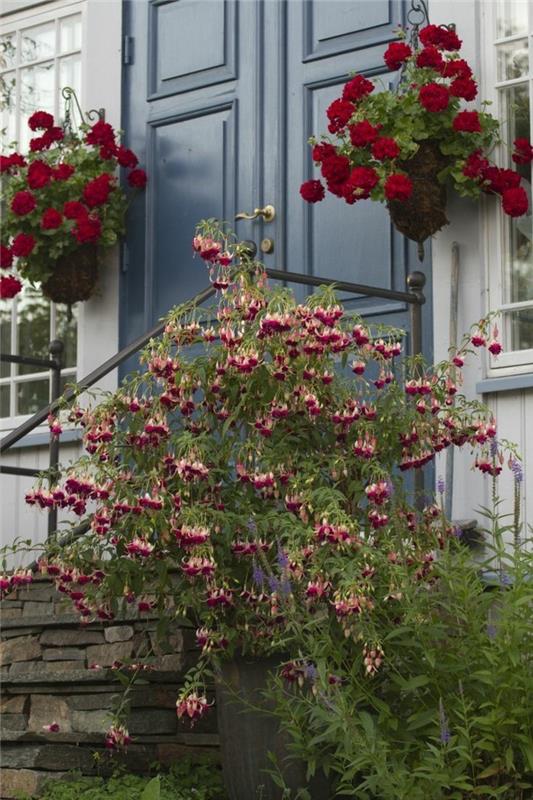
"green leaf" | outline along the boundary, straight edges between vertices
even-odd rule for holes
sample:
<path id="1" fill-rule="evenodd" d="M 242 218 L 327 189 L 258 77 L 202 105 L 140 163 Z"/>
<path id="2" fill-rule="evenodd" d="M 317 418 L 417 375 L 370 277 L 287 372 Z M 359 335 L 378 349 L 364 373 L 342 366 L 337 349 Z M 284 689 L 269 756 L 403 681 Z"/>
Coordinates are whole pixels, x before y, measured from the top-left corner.
<path id="1" fill-rule="evenodd" d="M 160 800 L 161 792 L 160 779 L 159 775 L 149 781 L 142 793 L 140 800 Z"/>

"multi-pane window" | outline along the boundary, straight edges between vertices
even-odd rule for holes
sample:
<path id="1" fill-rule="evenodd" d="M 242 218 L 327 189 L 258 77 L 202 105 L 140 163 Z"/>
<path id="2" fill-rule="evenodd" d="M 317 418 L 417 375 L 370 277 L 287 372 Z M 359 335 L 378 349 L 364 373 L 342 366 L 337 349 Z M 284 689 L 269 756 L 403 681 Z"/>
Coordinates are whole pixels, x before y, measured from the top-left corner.
<path id="1" fill-rule="evenodd" d="M 28 119 L 36 109 L 51 112 L 60 122 L 63 114 L 62 86 L 71 86 L 81 98 L 82 30 L 82 13 L 72 13 L 77 7 L 70 5 L 62 11 L 14 21 L 8 17 L 3 25 L 0 40 L 0 86 L 2 145 L 3 152 L 15 141 L 20 152 L 26 151 L 32 134 L 27 125 Z M 64 381 L 74 381 L 76 370 L 77 328 L 75 307 L 71 319 L 65 307 L 52 304 L 36 289 L 27 286 L 14 300 L 0 301 L 0 335 L 2 352 L 48 359 L 48 346 L 51 339 L 60 338 L 64 343 Z M 50 376 L 48 371 L 36 371 L 35 367 L 1 363 L 0 368 L 0 418 L 17 417 L 33 413 L 49 402 Z"/>
<path id="2" fill-rule="evenodd" d="M 515 139 L 524 138 L 528 140 L 532 139 L 532 114 L 533 74 L 531 53 L 533 42 L 533 6 L 526 0 L 498 0 L 496 7 L 496 87 L 505 143 L 511 146 Z M 530 204 L 528 215 L 504 221 L 503 244 L 503 272 L 501 284 L 501 292 L 505 349 L 509 351 L 525 351 L 533 349 L 533 218 L 531 208 L 531 164 L 510 164 L 523 176 L 522 184 L 528 193 Z M 505 149 L 510 153 L 511 147 Z"/>

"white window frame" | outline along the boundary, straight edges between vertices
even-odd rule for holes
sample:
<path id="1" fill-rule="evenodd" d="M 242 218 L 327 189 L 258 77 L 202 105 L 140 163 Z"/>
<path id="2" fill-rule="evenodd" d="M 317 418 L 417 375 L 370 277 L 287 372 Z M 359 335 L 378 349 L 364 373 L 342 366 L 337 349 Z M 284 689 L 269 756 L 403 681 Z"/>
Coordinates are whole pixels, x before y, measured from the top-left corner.
<path id="1" fill-rule="evenodd" d="M 14 2 L 4 4 L 0 16 L 0 28 L 5 32 L 14 25 L 28 27 L 46 22 L 59 16 L 82 13 L 82 89 L 80 103 L 82 110 L 104 107 L 107 120 L 118 130 L 121 126 L 122 36 L 122 2 L 118 0 L 41 0 L 30 5 L 21 2 L 17 10 L 13 10 Z M 119 262 L 117 249 L 106 254 L 105 265 L 101 271 L 101 294 L 91 300 L 78 304 L 77 371 L 78 378 L 88 374 L 118 350 L 118 307 L 119 299 L 118 282 Z M 0 418 L 0 431 L 6 432 L 17 427 L 31 415 Z M 117 387 L 117 370 L 101 381 L 100 388 L 111 391 Z M 41 426 L 36 432 L 47 431 L 47 426 Z"/>
<path id="2" fill-rule="evenodd" d="M 521 303 L 505 303 L 505 250 L 508 246 L 508 218 L 501 210 L 496 198 L 490 197 L 483 204 L 485 267 L 485 279 L 488 290 L 488 304 L 489 310 L 507 311 L 533 307 L 533 302 Z M 496 43 L 500 41 L 508 42 L 527 38 L 522 34 L 502 39 L 497 39 L 497 20 L 498 2 L 479 0 L 482 21 L 481 32 L 481 61 L 482 67 L 480 95 L 493 103 L 488 110 L 499 119 L 503 119 L 503 112 L 500 88 L 524 83 L 524 79 L 516 79 L 505 81 L 498 81 Z M 501 377 L 524 374 L 533 372 L 533 348 L 515 351 L 505 350 L 496 357 L 488 356 L 486 373 L 488 377 Z M 531 125 L 529 138 L 533 140 L 533 33 L 531 26 L 533 19 L 533 11 L 530 6 L 529 30 L 527 35 L 529 50 L 529 89 Z M 496 321 L 501 332 L 504 345 L 506 338 L 505 321 L 503 316 Z M 506 166 L 503 147 L 496 155 L 501 166 Z"/>

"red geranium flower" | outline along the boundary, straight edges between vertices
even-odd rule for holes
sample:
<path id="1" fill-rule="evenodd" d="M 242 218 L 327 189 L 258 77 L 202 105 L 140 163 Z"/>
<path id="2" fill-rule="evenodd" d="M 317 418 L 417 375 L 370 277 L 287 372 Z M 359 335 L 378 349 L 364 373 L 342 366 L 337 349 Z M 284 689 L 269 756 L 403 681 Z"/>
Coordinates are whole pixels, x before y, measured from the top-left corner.
<path id="1" fill-rule="evenodd" d="M 95 243 L 99 240 L 101 233 L 101 223 L 98 217 L 87 216 L 78 218 L 72 232 L 79 243 Z"/>
<path id="2" fill-rule="evenodd" d="M 453 121 L 452 126 L 455 131 L 462 132 L 481 132 L 481 125 L 478 113 L 477 111 L 462 111 L 456 115 Z"/>
<path id="3" fill-rule="evenodd" d="M 449 93 L 446 87 L 436 83 L 430 83 L 421 87 L 419 94 L 419 100 L 422 106 L 429 112 L 438 112 L 447 109 L 449 102 Z"/>
<path id="4" fill-rule="evenodd" d="M 63 181 L 68 179 L 75 172 L 75 168 L 73 165 L 66 163 L 60 163 L 53 171 L 53 179 Z"/>
<path id="5" fill-rule="evenodd" d="M 31 189 L 38 189 L 43 187 L 50 182 L 52 171 L 51 167 L 46 162 L 39 160 L 35 160 L 29 165 L 27 175 L 27 182 Z"/>
<path id="6" fill-rule="evenodd" d="M 43 213 L 41 219 L 41 228 L 44 230 L 50 230 L 57 229 L 62 223 L 63 219 L 62 214 L 55 209 L 51 208 L 47 208 Z"/>
<path id="7" fill-rule="evenodd" d="M 138 158 L 132 150 L 125 147 L 121 145 L 118 148 L 116 154 L 117 159 L 120 166 L 127 168 L 133 168 L 137 166 L 138 162 Z"/>
<path id="8" fill-rule="evenodd" d="M 50 144 L 57 141 L 62 141 L 64 138 L 64 132 L 62 128 L 58 126 L 54 126 L 49 129 L 43 134 L 43 138 Z"/>
<path id="9" fill-rule="evenodd" d="M 111 160 L 117 156 L 118 149 L 113 141 L 110 142 L 103 145 L 100 148 L 99 154 L 102 160 Z"/>
<path id="10" fill-rule="evenodd" d="M 85 140 L 88 144 L 95 145 L 108 145 L 112 142 L 114 145 L 115 133 L 113 127 L 108 123 L 107 123 L 102 120 L 100 120 L 94 124 L 91 129 L 86 135 Z"/>
<path id="11" fill-rule="evenodd" d="M 354 202 L 360 199 L 367 199 L 370 195 L 372 189 L 376 186 L 379 181 L 379 175 L 372 167 L 356 167 L 351 172 L 346 184 L 344 196 L 347 202 Z"/>
<path id="12" fill-rule="evenodd" d="M 513 161 L 518 164 L 526 164 L 533 161 L 533 147 L 527 138 L 524 137 L 514 140 L 514 145 L 515 151 L 512 156 Z"/>
<path id="13" fill-rule="evenodd" d="M 389 200 L 397 200 L 404 201 L 408 199 L 412 192 L 413 185 L 411 180 L 406 174 L 396 173 L 386 178 L 384 189 L 386 198 Z"/>
<path id="14" fill-rule="evenodd" d="M 462 78 L 464 79 L 472 77 L 472 71 L 467 62 L 463 59 L 454 59 L 446 62 L 442 71 L 442 75 L 447 78 Z"/>
<path id="15" fill-rule="evenodd" d="M 10 299 L 16 296 L 22 290 L 22 283 L 18 279 L 11 275 L 0 277 L 0 299 Z"/>
<path id="16" fill-rule="evenodd" d="M 353 103 L 340 99 L 335 99 L 330 105 L 327 110 L 327 115 L 330 122 L 328 126 L 329 133 L 334 133 L 340 131 L 346 126 L 355 110 Z"/>
<path id="17" fill-rule="evenodd" d="M 22 167 L 26 166 L 26 162 L 22 155 L 15 152 L 8 156 L 0 156 L 0 173 L 5 173 L 3 172 L 10 171 L 14 167 Z"/>
<path id="18" fill-rule="evenodd" d="M 76 201 L 66 201 L 63 206 L 63 214 L 67 219 L 76 220 L 81 217 L 85 217 L 88 215 L 88 211 L 86 207 L 80 202 Z"/>
<path id="19" fill-rule="evenodd" d="M 354 103 L 373 92 L 375 87 L 373 83 L 361 75 L 357 75 L 346 83 L 343 89 L 342 100 Z"/>
<path id="20" fill-rule="evenodd" d="M 36 205 L 36 201 L 34 195 L 29 191 L 20 191 L 15 194 L 11 202 L 11 210 L 16 214 L 20 216 L 26 215 L 35 209 Z"/>
<path id="21" fill-rule="evenodd" d="M 399 69 L 404 62 L 412 55 L 412 50 L 410 46 L 403 42 L 393 42 L 388 47 L 384 55 L 384 62 L 391 71 Z"/>
<path id="22" fill-rule="evenodd" d="M 448 51 L 459 50 L 462 43 L 455 32 L 444 27 L 429 24 L 419 31 L 419 39 L 425 47 L 432 45 Z"/>
<path id="23" fill-rule="evenodd" d="M 350 161 L 346 156 L 336 155 L 329 158 L 322 163 L 322 174 L 328 183 L 338 184 L 343 182 L 348 178 L 350 171 Z"/>
<path id="24" fill-rule="evenodd" d="M 423 68 L 431 68 L 440 72 L 444 66 L 444 61 L 441 52 L 434 46 L 430 45 L 419 52 L 416 61 L 417 66 Z"/>
<path id="25" fill-rule="evenodd" d="M 134 188 L 142 189 L 146 186 L 147 182 L 147 176 L 145 171 L 141 169 L 133 169 L 129 174 L 127 179 L 130 186 Z"/>
<path id="26" fill-rule="evenodd" d="M 12 250 L 8 247 L 0 243 L 0 268 L 8 268 L 12 266 L 13 260 L 13 255 Z"/>
<path id="27" fill-rule="evenodd" d="M 303 199 L 310 203 L 320 202 L 325 196 L 325 191 L 322 183 L 318 180 L 308 180 L 301 185 L 300 189 L 300 193 Z"/>
<path id="28" fill-rule="evenodd" d="M 322 162 L 326 159 L 336 155 L 336 148 L 331 144 L 324 142 L 313 145 L 312 154 L 313 161 L 318 163 Z"/>
<path id="29" fill-rule="evenodd" d="M 479 179 L 484 171 L 489 167 L 489 161 L 482 155 L 480 150 L 477 150 L 470 154 L 466 160 L 462 171 L 464 175 L 472 179 Z"/>
<path id="30" fill-rule="evenodd" d="M 113 189 L 112 183 L 113 177 L 108 173 L 103 173 L 103 174 L 87 183 L 83 190 L 83 196 L 87 205 L 92 208 L 105 204 L 107 201 L 110 193 Z"/>
<path id="31" fill-rule="evenodd" d="M 24 258 L 30 255 L 34 248 L 36 243 L 35 238 L 30 234 L 20 233 L 13 240 L 11 249 L 14 256 Z"/>
<path id="32" fill-rule="evenodd" d="M 510 188 L 503 191 L 502 196 L 502 203 L 503 211 L 508 215 L 512 217 L 518 217 L 524 215 L 528 210 L 529 204 L 527 194 L 521 186 L 514 188 Z"/>
<path id="33" fill-rule="evenodd" d="M 511 169 L 501 168 L 494 166 L 489 166 L 481 172 L 483 180 L 487 182 L 486 191 L 491 191 L 497 193 L 503 193 L 505 190 L 518 187 L 520 183 L 521 179 L 520 175 Z"/>
<path id="34" fill-rule="evenodd" d="M 47 149 L 51 146 L 51 142 L 43 136 L 39 137 L 35 137 L 30 140 L 30 152 L 39 152 L 43 150 Z"/>
<path id="35" fill-rule="evenodd" d="M 381 126 L 379 125 L 373 126 L 367 119 L 353 125 L 349 126 L 350 139 L 352 144 L 357 147 L 361 147 L 375 142 L 378 136 Z"/>
<path id="36" fill-rule="evenodd" d="M 371 149 L 372 154 L 377 160 L 391 159 L 395 158 L 400 154 L 400 149 L 397 143 L 393 138 L 381 137 L 376 140 Z"/>
<path id="37" fill-rule="evenodd" d="M 449 90 L 451 95 L 464 99 L 468 101 L 474 100 L 477 95 L 477 84 L 472 78 L 456 78 L 450 85 Z"/>
<path id="38" fill-rule="evenodd" d="M 41 130 L 49 130 L 54 124 L 54 117 L 50 113 L 43 111 L 35 111 L 30 117 L 28 121 L 28 126 L 32 131 Z"/>

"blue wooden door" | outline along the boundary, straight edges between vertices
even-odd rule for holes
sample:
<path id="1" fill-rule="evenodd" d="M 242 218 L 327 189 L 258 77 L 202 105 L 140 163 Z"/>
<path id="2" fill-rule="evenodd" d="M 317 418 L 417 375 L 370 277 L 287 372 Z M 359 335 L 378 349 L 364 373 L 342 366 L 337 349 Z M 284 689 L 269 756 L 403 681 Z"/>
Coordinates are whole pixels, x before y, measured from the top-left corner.
<path id="1" fill-rule="evenodd" d="M 122 269 L 121 338 L 124 345 L 146 329 L 176 302 L 185 300 L 206 285 L 206 274 L 198 260 L 192 260 L 191 241 L 196 221 L 210 217 L 232 220 L 236 212 L 271 203 L 277 209 L 274 221 L 236 222 L 236 228 L 242 239 L 273 239 L 274 251 L 263 258 L 267 266 L 404 290 L 407 272 L 420 267 L 413 247 L 393 229 L 384 207 L 371 202 L 348 206 L 333 196 L 313 207 L 304 203 L 299 194 L 300 183 L 313 175 L 308 136 L 326 131 L 325 109 L 340 92 L 350 73 L 357 71 L 386 84 L 395 78 L 384 67 L 382 55 L 397 26 L 405 20 L 403 0 L 125 0 L 124 126 L 129 143 L 145 161 L 150 178 L 146 194 L 132 209 Z M 407 326 L 409 313 L 403 303 L 347 296 L 348 307 L 394 325 Z M 426 306 L 424 341 L 430 353 L 431 319 Z"/>

